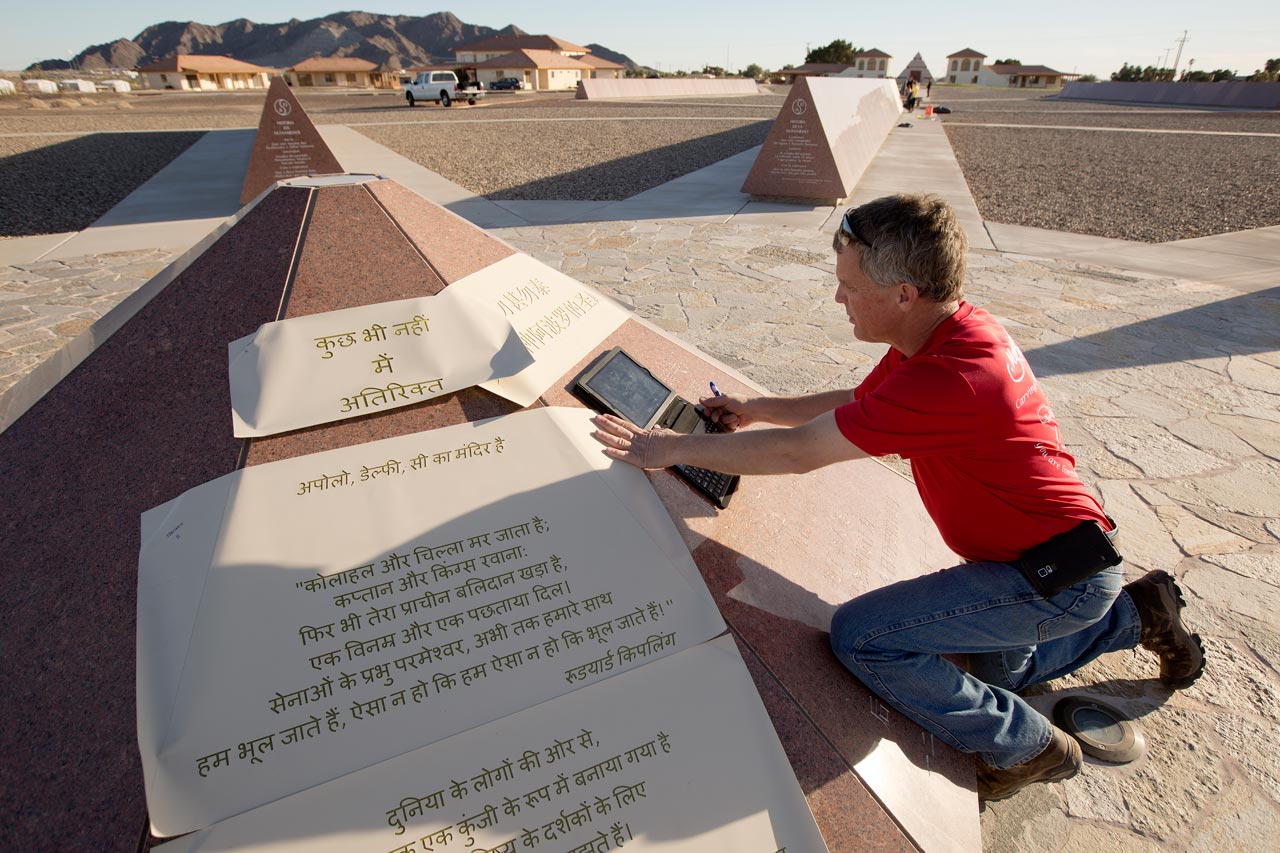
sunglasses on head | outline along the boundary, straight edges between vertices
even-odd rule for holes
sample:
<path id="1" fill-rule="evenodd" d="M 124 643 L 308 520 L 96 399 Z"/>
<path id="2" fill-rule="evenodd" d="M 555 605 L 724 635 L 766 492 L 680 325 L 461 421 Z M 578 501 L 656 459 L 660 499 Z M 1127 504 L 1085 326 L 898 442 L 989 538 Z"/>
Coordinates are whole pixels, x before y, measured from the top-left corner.
<path id="1" fill-rule="evenodd" d="M 850 208 L 844 215 L 836 235 L 837 244 L 842 248 L 854 241 L 864 244 L 870 248 L 873 244 L 861 234 L 854 224 L 851 216 L 855 208 Z"/>

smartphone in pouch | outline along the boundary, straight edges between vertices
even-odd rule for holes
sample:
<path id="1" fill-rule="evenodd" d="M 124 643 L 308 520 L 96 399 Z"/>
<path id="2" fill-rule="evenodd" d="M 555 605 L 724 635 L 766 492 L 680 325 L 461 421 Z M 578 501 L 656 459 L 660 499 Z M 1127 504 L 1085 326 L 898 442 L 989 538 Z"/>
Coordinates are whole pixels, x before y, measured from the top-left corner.
<path id="1" fill-rule="evenodd" d="M 706 417 L 701 407 L 680 397 L 620 347 L 614 347 L 575 379 L 571 387 L 572 393 L 597 411 L 622 417 L 644 429 L 660 427 L 687 434 L 722 431 L 721 427 Z M 674 471 L 719 507 L 726 508 L 732 495 L 738 488 L 740 476 L 683 465 L 676 465 Z"/>
<path id="2" fill-rule="evenodd" d="M 1085 521 L 1068 531 L 1058 535 L 1024 553 L 1018 564 L 1023 574 L 1042 596 L 1049 597 L 1105 569 L 1120 563 L 1122 559 L 1112 540 L 1097 521 Z"/>

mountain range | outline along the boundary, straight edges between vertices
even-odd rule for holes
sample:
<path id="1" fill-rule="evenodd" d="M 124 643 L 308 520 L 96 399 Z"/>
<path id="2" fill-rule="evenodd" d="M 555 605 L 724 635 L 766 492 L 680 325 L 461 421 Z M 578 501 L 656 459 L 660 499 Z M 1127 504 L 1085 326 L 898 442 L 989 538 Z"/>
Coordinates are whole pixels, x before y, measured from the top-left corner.
<path id="1" fill-rule="evenodd" d="M 88 47 L 71 60 L 50 59 L 32 64 L 27 70 L 57 70 L 75 68 L 86 70 L 133 69 L 178 53 L 223 55 L 266 67 L 286 68 L 313 56 L 357 57 L 396 68 L 453 63 L 453 48 L 475 40 L 502 35 L 527 35 L 514 24 L 498 29 L 463 22 L 449 11 L 423 16 L 385 15 L 357 11 L 341 12 L 314 19 L 261 24 L 243 18 L 216 25 L 169 21 L 148 27 L 133 38 Z M 630 58 L 593 43 L 587 46 L 593 54 L 631 68 L 637 66 Z"/>

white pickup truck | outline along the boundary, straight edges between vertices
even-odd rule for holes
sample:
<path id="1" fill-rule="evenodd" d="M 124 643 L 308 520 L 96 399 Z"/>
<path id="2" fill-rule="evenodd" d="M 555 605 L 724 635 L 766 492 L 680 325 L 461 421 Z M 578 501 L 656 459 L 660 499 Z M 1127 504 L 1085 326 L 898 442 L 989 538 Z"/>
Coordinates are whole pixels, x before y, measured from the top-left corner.
<path id="1" fill-rule="evenodd" d="M 478 88 L 463 88 L 453 71 L 423 71 L 412 81 L 404 85 L 404 92 L 407 105 L 412 108 L 420 101 L 435 101 L 448 108 L 454 100 L 465 100 L 472 105 L 485 94 L 479 83 L 473 84 Z"/>

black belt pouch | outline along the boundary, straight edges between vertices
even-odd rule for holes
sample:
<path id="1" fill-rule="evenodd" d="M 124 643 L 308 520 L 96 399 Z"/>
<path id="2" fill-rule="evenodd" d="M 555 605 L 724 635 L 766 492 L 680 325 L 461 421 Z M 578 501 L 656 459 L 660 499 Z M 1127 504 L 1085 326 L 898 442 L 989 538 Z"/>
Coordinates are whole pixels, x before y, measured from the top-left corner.
<path id="1" fill-rule="evenodd" d="M 1122 560 L 1111 539 L 1097 521 L 1084 521 L 1071 530 L 1058 535 L 1024 553 L 1018 562 L 1021 572 L 1043 597 L 1052 596 L 1105 569 L 1119 564 Z"/>

